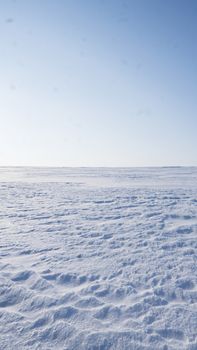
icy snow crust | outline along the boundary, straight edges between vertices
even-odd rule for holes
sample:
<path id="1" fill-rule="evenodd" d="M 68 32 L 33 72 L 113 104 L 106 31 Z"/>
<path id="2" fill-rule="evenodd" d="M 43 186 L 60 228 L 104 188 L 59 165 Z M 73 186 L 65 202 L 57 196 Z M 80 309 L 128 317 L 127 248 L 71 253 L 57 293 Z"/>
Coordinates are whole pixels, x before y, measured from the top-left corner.
<path id="1" fill-rule="evenodd" d="M 39 349 L 122 350 L 126 349 L 153 350 L 193 350 L 197 349 L 197 168 L 174 168 L 115 169 L 61 168 L 0 168 L 0 349 Z"/>

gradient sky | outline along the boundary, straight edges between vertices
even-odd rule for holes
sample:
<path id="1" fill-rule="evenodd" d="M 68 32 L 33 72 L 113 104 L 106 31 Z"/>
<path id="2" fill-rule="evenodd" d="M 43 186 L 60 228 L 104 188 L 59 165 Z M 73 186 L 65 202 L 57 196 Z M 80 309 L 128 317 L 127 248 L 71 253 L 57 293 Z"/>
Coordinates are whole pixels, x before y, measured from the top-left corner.
<path id="1" fill-rule="evenodd" d="M 197 1 L 193 0 L 93 0 L 0 0 L 0 165 L 77 166 L 149 166 L 172 165 L 197 165 Z"/>

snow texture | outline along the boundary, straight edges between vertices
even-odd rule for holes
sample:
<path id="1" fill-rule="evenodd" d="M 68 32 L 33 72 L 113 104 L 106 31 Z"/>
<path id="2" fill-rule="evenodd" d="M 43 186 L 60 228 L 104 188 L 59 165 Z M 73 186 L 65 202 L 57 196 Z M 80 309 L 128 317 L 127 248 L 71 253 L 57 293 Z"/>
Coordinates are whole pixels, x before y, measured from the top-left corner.
<path id="1" fill-rule="evenodd" d="M 166 167 L 164 168 L 99 169 L 81 168 L 0 168 L 0 350 L 42 349 L 89 350 L 134 350 L 197 350 L 197 168 Z"/>

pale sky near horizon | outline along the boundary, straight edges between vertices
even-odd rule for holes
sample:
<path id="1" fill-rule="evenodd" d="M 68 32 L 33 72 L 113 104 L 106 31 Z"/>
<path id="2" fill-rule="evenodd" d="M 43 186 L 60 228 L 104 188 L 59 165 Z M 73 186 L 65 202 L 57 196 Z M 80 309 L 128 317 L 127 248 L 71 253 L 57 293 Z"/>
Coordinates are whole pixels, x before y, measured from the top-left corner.
<path id="1" fill-rule="evenodd" d="M 134 166 L 197 165 L 197 20 L 197 1 L 193 0 L 93 0 L 28 0 L 0 0 L 0 93 L 1 101 L 0 124 L 0 165 L 61 166 Z"/>

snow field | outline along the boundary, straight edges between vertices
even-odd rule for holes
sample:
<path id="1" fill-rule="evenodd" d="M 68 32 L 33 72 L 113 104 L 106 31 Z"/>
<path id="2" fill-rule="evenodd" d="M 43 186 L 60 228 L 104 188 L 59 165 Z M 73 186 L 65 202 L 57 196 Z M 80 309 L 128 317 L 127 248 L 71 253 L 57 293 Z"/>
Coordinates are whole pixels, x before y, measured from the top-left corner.
<path id="1" fill-rule="evenodd" d="M 2 177 L 0 186 L 0 349 L 36 349 L 125 350 L 129 349 L 150 350 L 197 350 L 197 177 L 197 168 L 159 168 L 157 169 L 81 169 L 75 170 L 41 169 L 1 169 Z M 12 175 L 10 180 L 5 182 L 5 172 Z M 24 171 L 20 178 L 20 171 Z"/>

